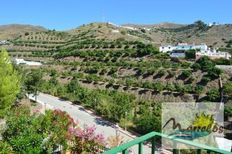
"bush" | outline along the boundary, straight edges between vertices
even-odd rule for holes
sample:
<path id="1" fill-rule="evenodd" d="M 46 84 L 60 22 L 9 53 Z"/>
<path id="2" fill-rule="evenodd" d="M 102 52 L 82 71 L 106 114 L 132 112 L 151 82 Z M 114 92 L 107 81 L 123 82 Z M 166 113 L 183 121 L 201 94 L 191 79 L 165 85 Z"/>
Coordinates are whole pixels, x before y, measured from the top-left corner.
<path id="1" fill-rule="evenodd" d="M 126 35 L 126 31 L 120 31 L 122 35 Z"/>
<path id="2" fill-rule="evenodd" d="M 164 70 L 160 70 L 156 75 L 157 77 L 161 77 L 165 75 L 165 71 Z"/>
<path id="3" fill-rule="evenodd" d="M 206 76 L 203 76 L 201 80 L 201 83 L 205 85 L 210 81 L 211 81 L 210 77 Z"/>
<path id="4" fill-rule="evenodd" d="M 161 92 L 164 88 L 163 84 L 159 82 L 154 83 L 152 85 L 152 89 L 158 92 Z"/>
<path id="5" fill-rule="evenodd" d="M 191 76 L 192 72 L 188 70 L 184 70 L 181 75 L 183 78 L 187 78 Z"/>
<path id="6" fill-rule="evenodd" d="M 208 91 L 207 94 L 207 100 L 209 101 L 216 102 L 220 101 L 220 94 L 218 90 L 219 89 L 212 89 Z"/>
<path id="7" fill-rule="evenodd" d="M 225 95 L 230 96 L 228 97 L 232 97 L 232 82 L 228 82 L 224 85 L 224 89 L 223 87 Z"/>
<path id="8" fill-rule="evenodd" d="M 83 153 L 100 153 L 100 151 L 104 149 L 105 143 L 105 139 L 103 135 L 101 134 L 97 134 L 96 131 L 96 127 L 92 126 L 85 126 L 83 130 L 82 130 L 78 128 L 70 128 L 69 131 L 70 136 L 72 143 L 71 147 L 70 148 L 71 152 L 74 153 L 80 154 Z"/>
<path id="9" fill-rule="evenodd" d="M 48 153 L 52 153 L 56 149 L 58 145 L 63 145 L 64 151 L 67 147 L 66 136 L 68 128 L 71 124 L 73 122 L 68 115 L 60 111 L 49 111 L 44 114 L 46 115 L 34 115 L 36 114 L 31 115 L 30 109 L 24 106 L 21 106 L 14 109 L 9 115 L 6 120 L 7 127 L 3 134 L 3 140 L 9 144 L 12 148 L 14 152 L 19 153 L 41 153 L 43 152 Z M 44 139 L 48 139 L 45 141 Z"/>
<path id="10" fill-rule="evenodd" d="M 214 68 L 216 67 L 213 68 L 209 70 L 208 69 L 208 74 L 207 75 L 212 79 L 214 79 L 219 78 L 219 77 L 222 72 L 219 68 Z"/>
<path id="11" fill-rule="evenodd" d="M 161 128 L 161 114 L 160 107 L 157 105 L 153 105 L 153 109 L 151 106 L 148 105 L 152 103 L 150 102 L 145 102 L 145 104 L 140 106 L 140 112 L 142 114 L 138 116 L 135 121 L 136 127 L 136 129 L 139 133 L 144 134 L 148 133 L 152 131 L 155 131 L 160 132 Z"/>
<path id="12" fill-rule="evenodd" d="M 225 115 L 225 116 L 229 117 L 232 117 L 232 105 L 225 105 L 224 111 Z"/>
<path id="13" fill-rule="evenodd" d="M 199 95 L 203 92 L 204 88 L 203 86 L 199 85 L 198 84 L 195 88 L 195 92 L 198 96 Z"/>
<path id="14" fill-rule="evenodd" d="M 7 52 L 8 51 L 2 50 L 0 52 L 0 93 L 0 118 L 4 116 L 14 103 L 15 103 L 16 97 L 20 90 L 20 77 L 17 71 L 13 66 Z"/>
<path id="15" fill-rule="evenodd" d="M 201 65 L 197 63 L 195 63 L 190 67 L 195 71 L 200 70 L 201 69 Z"/>
<path id="16" fill-rule="evenodd" d="M 139 43 L 137 46 L 137 55 L 138 57 L 142 57 L 148 55 L 155 54 L 159 53 L 158 49 L 157 49 L 150 44 L 146 45 L 142 43 Z"/>
<path id="17" fill-rule="evenodd" d="M 195 55 L 196 51 L 194 50 L 189 50 L 185 52 L 185 58 L 188 59 L 195 59 L 197 57 Z"/>
<path id="18" fill-rule="evenodd" d="M 195 22 L 194 25 L 197 26 L 198 30 L 200 30 L 204 31 L 208 29 L 207 23 L 206 25 L 203 21 L 199 20 Z"/>
<path id="19" fill-rule="evenodd" d="M 210 70 L 215 67 L 215 63 L 207 57 L 205 56 L 201 58 L 196 61 L 196 64 L 197 62 L 200 66 L 202 71 L 208 72 Z"/>

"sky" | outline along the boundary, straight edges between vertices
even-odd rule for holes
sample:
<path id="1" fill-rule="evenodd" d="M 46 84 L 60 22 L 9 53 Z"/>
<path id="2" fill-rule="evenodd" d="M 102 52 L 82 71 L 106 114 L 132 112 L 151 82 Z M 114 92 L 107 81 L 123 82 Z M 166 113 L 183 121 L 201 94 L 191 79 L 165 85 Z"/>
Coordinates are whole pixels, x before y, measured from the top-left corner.
<path id="1" fill-rule="evenodd" d="M 226 23 L 232 23 L 232 0 L 0 0 L 0 25 L 11 24 L 24 24 L 39 25 L 50 29 L 65 30 L 75 28 L 83 24 L 87 24 L 93 22 L 111 22 L 117 24 L 125 24 L 129 23 L 140 24 L 153 24 L 163 22 L 171 22 L 187 24 L 192 23 L 197 20 L 202 20 L 207 23 L 213 22 Z"/>

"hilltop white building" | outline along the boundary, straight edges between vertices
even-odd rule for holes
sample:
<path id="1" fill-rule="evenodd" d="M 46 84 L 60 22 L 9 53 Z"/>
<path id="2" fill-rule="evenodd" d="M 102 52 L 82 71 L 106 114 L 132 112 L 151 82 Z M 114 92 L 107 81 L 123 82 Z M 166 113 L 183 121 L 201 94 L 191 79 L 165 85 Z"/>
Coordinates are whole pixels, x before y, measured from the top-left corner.
<path id="1" fill-rule="evenodd" d="M 0 40 L 0 45 L 5 45 L 9 43 L 7 40 Z"/>
<path id="2" fill-rule="evenodd" d="M 196 59 L 199 59 L 201 57 L 206 56 L 210 58 L 211 59 L 218 59 L 222 58 L 225 59 L 229 59 L 231 58 L 231 54 L 227 52 L 216 51 L 215 49 L 211 50 L 206 44 L 194 45 L 196 44 L 179 43 L 178 45 L 174 46 L 172 45 L 160 46 L 159 51 L 165 53 L 170 53 L 170 57 L 180 58 L 184 58 L 185 56 L 185 51 L 193 49 L 193 50 L 197 50 L 196 55 Z"/>
<path id="3" fill-rule="evenodd" d="M 14 58 L 16 59 L 12 60 L 18 65 L 23 65 L 36 66 L 41 66 L 42 64 L 43 63 L 31 61 L 27 61 L 23 59 Z"/>
<path id="4" fill-rule="evenodd" d="M 211 59 L 221 59 L 219 58 L 225 59 L 229 59 L 231 58 L 231 54 L 227 52 L 224 52 L 213 50 L 214 51 L 208 50 L 204 51 L 202 51 L 196 52 L 196 59 L 198 59 L 204 56 L 206 56 L 210 58 Z"/>
<path id="5" fill-rule="evenodd" d="M 195 44 L 179 43 L 178 45 L 174 46 L 172 45 L 160 46 L 159 51 L 164 53 L 171 52 L 175 50 L 183 50 L 181 51 L 185 50 L 184 51 L 193 49 L 197 50 L 197 49 L 201 51 L 204 51 L 208 49 L 208 46 L 205 44 L 195 45 Z"/>

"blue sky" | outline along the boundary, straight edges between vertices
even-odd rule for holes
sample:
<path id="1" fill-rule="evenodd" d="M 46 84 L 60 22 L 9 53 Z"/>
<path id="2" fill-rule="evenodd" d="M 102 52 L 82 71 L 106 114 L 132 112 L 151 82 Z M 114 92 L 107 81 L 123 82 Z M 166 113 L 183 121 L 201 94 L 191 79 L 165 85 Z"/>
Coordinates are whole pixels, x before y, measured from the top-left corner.
<path id="1" fill-rule="evenodd" d="M 134 23 L 141 24 L 150 24 L 164 22 L 191 23 L 199 19 L 207 22 L 232 23 L 232 11 L 231 13 L 232 0 L 1 0 L 0 5 L 1 5 L 0 14 L 0 25 L 16 23 L 21 24 L 25 24 L 40 25 L 50 29 L 64 30 L 74 28 L 80 25 L 96 21 L 103 22 L 109 21 L 118 24 Z"/>

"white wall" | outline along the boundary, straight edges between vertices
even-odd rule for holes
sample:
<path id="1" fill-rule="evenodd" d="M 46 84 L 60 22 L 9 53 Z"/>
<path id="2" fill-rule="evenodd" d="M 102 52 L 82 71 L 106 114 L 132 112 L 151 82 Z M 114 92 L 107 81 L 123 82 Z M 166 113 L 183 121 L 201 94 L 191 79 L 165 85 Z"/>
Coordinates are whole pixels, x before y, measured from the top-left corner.
<path id="1" fill-rule="evenodd" d="M 159 47 L 159 51 L 165 53 L 173 51 L 173 50 L 177 48 L 175 47 L 170 45 L 168 46 L 161 46 Z"/>

